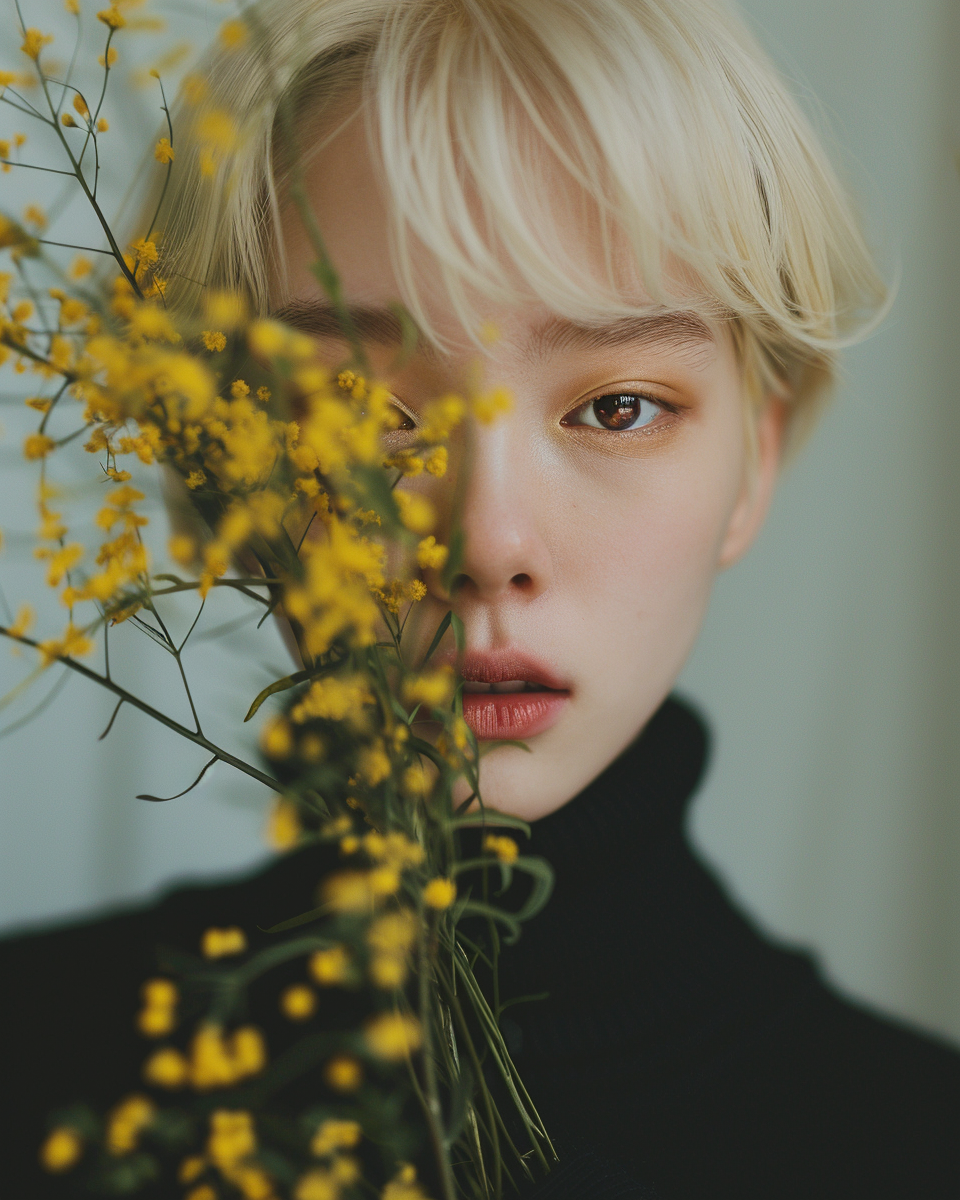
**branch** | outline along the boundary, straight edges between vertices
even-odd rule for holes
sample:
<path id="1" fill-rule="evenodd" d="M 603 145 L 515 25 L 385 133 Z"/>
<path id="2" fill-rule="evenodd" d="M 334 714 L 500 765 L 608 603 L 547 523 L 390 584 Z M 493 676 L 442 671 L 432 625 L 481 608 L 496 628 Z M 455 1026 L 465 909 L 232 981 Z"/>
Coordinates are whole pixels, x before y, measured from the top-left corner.
<path id="1" fill-rule="evenodd" d="M 281 790 L 281 784 L 270 776 L 219 747 L 203 736 L 192 731 L 159 711 L 107 678 L 69 657 L 62 657 L 57 660 L 90 681 L 96 683 L 186 739 L 202 747 L 236 769 L 250 776 L 275 791 Z M 32 638 L 14 633 L 7 626 L 0 625 L 0 634 L 36 650 L 40 650 L 40 644 Z"/>

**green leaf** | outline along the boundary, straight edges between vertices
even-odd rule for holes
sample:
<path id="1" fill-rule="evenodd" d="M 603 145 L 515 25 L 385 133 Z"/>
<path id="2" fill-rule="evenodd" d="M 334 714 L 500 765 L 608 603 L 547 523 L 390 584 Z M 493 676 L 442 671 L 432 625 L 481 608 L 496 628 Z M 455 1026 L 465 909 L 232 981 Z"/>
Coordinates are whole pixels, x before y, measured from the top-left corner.
<path id="1" fill-rule="evenodd" d="M 467 899 L 460 908 L 461 914 L 472 914 L 489 918 L 503 925 L 509 931 L 503 940 L 508 944 L 512 944 L 516 942 L 521 933 L 520 923 L 516 916 L 481 901 Z"/>
<path id="2" fill-rule="evenodd" d="M 549 998 L 550 992 L 542 992 L 541 993 L 529 994 L 516 997 L 500 1003 L 500 1011 L 501 1014 L 509 1008 L 519 1004 L 530 1003 L 545 1000 Z"/>
<path id="3" fill-rule="evenodd" d="M 313 677 L 316 672 L 303 670 L 277 680 L 260 692 L 253 702 L 244 718 L 244 722 L 249 721 L 257 712 L 261 706 L 270 696 L 289 689 Z"/>
<path id="4" fill-rule="evenodd" d="M 451 611 L 450 615 L 451 619 L 451 624 L 454 634 L 457 655 L 460 656 L 465 652 L 465 628 L 462 620 L 456 614 Z"/>
<path id="5" fill-rule="evenodd" d="M 516 870 L 524 871 L 532 877 L 533 883 L 530 894 L 523 906 L 515 915 L 517 921 L 522 922 L 528 920 L 540 912 L 550 898 L 554 884 L 554 872 L 547 860 L 537 856 L 520 856 L 510 865 Z"/>
<path id="6" fill-rule="evenodd" d="M 515 739 L 500 739 L 483 743 L 479 748 L 481 757 L 496 749 L 508 746 L 519 748 L 527 752 L 532 752 L 530 747 L 525 742 Z"/>
<path id="7" fill-rule="evenodd" d="M 411 736 L 407 743 L 411 750 L 430 759 L 441 770 L 447 767 L 446 760 L 440 755 L 435 746 L 421 738 L 415 736 Z"/>
<path id="8" fill-rule="evenodd" d="M 501 813 L 494 810 L 486 810 L 479 812 L 474 812 L 450 819 L 449 825 L 457 828 L 474 827 L 488 827 L 492 828 L 505 827 L 521 830 L 528 838 L 531 834 L 531 827 L 528 823 L 517 817 Z"/>
<path id="9" fill-rule="evenodd" d="M 262 931 L 266 933 L 271 934 L 282 932 L 320 919 L 330 913 L 331 909 L 329 905 L 323 905 L 300 915 L 277 924 Z"/>
<path id="10" fill-rule="evenodd" d="M 452 611 L 448 611 L 441 621 L 421 664 L 421 671 L 425 666 L 437 648 L 447 630 L 451 625 L 453 619 L 453 615 Z"/>
<path id="11" fill-rule="evenodd" d="M 449 554 L 441 575 L 442 586 L 449 592 L 453 581 L 459 571 L 463 561 L 465 546 L 465 537 L 462 529 L 458 524 L 452 531 L 449 538 Z"/>

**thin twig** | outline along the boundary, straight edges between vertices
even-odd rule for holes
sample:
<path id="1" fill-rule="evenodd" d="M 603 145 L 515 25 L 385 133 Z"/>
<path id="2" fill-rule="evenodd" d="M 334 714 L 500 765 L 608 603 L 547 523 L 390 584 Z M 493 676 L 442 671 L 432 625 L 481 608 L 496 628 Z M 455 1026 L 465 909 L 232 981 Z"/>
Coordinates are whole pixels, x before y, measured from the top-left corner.
<path id="1" fill-rule="evenodd" d="M 110 680 L 69 657 L 63 657 L 57 660 L 92 682 L 96 683 L 181 736 L 217 755 L 221 760 L 262 783 L 273 790 L 280 790 L 282 785 L 277 780 L 219 747 L 205 737 L 190 730 Z M 0 625 L 0 634 L 39 651 L 41 645 L 32 638 L 14 633 L 7 627 Z"/>
<path id="2" fill-rule="evenodd" d="M 35 164 L 31 164 L 9 159 L 0 159 L 1 164 L 13 167 L 19 167 L 72 177 L 76 177 L 74 171 L 68 171 L 46 167 Z M 35 239 L 39 242 L 43 239 Z"/>

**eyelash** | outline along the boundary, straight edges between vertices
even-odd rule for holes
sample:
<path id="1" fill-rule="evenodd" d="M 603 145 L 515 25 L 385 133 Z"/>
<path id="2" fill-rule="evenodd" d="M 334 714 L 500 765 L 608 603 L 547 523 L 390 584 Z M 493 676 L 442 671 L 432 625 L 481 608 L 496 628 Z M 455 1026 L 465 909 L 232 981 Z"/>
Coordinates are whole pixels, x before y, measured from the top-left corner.
<path id="1" fill-rule="evenodd" d="M 561 424 L 567 427 L 592 428 L 611 433 L 639 433 L 647 431 L 661 412 L 676 414 L 676 408 L 660 398 L 639 391 L 616 390 L 596 395 L 578 405 L 561 420 Z M 644 402 L 653 405 L 659 412 L 638 427 L 631 425 L 619 429 L 614 426 L 602 424 L 599 420 L 595 423 L 572 419 L 581 414 L 590 414 L 598 403 L 602 400 Z M 641 414 L 642 410 L 632 419 L 637 420 Z M 616 407 L 626 408 L 625 404 Z"/>
<path id="2" fill-rule="evenodd" d="M 581 403 L 568 413 L 560 422 L 564 427 L 594 428 L 613 433 L 639 433 L 645 431 L 656 420 L 656 416 L 638 428 L 629 427 L 620 430 L 599 424 L 593 425 L 569 419 L 575 415 L 589 411 L 591 406 L 606 398 L 629 399 L 652 404 L 662 413 L 676 415 L 677 411 L 676 407 L 661 399 L 639 391 L 612 391 L 595 396 Z M 416 427 L 416 419 L 403 404 L 394 397 L 393 404 L 406 422 L 410 422 L 408 428 L 400 428 L 395 432 L 400 433 L 408 432 Z"/>
<path id="3" fill-rule="evenodd" d="M 402 426 L 391 432 L 398 433 L 406 433 L 416 428 L 416 419 L 410 411 L 395 397 L 391 397 L 391 403 L 396 410 L 409 425 L 405 428 Z"/>

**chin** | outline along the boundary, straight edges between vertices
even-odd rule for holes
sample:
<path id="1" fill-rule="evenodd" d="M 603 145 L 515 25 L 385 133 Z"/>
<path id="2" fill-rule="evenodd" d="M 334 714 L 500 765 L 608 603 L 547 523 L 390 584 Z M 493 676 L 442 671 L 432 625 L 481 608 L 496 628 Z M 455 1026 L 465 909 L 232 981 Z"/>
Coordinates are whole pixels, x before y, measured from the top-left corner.
<path id="1" fill-rule="evenodd" d="M 532 737 L 526 744 L 529 749 L 518 746 L 499 746 L 482 757 L 480 767 L 480 790 L 484 807 L 531 822 L 546 816 L 565 805 L 599 774 L 619 752 L 620 747 L 605 755 L 591 754 L 587 756 L 572 755 L 569 736 L 562 747 L 556 744 L 558 739 L 544 736 L 543 741 Z M 455 785 L 455 801 L 462 802 L 469 794 L 469 785 L 462 780 Z"/>
<path id="2" fill-rule="evenodd" d="M 480 770 L 481 795 L 485 809 L 533 822 L 560 808 L 577 793 L 564 786 L 555 762 L 533 749 L 529 752 L 519 747 L 507 746 L 495 749 L 482 758 Z M 466 780 L 457 780 L 454 790 L 454 803 L 462 803 L 471 793 Z M 475 802 L 471 807 L 475 812 L 480 806 Z M 520 763 L 521 755 L 526 761 Z"/>
<path id="3" fill-rule="evenodd" d="M 525 740 L 526 750 L 521 746 L 499 746 L 482 756 L 480 767 L 480 791 L 485 808 L 532 822 L 549 815 L 568 803 L 604 771 L 637 737 L 669 693 L 670 685 L 654 688 L 635 706 L 589 703 L 586 697 L 578 696 L 555 725 L 541 734 Z M 461 779 L 455 787 L 455 801 L 462 802 L 469 796 L 469 786 Z"/>

